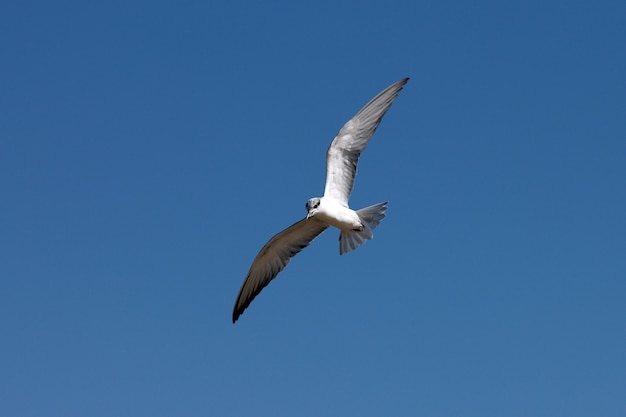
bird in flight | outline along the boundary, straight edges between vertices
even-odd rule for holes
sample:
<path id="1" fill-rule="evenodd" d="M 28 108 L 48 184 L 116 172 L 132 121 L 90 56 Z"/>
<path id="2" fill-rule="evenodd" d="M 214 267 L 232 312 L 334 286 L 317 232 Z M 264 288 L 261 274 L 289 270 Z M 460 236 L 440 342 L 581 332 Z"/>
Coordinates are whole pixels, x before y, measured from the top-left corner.
<path id="1" fill-rule="evenodd" d="M 330 226 L 334 226 L 340 229 L 340 255 L 353 250 L 374 236 L 372 231 L 385 216 L 387 201 L 355 211 L 349 208 L 348 201 L 353 187 L 358 160 L 385 114 L 409 78 L 404 78 L 386 88 L 370 101 L 350 120 L 340 130 L 329 147 L 326 157 L 326 182 L 323 196 L 309 199 L 306 204 L 307 216 L 270 239 L 255 258 L 237 297 L 232 316 L 234 324 L 253 300 L 285 267 L 293 256 L 297 254 Z"/>

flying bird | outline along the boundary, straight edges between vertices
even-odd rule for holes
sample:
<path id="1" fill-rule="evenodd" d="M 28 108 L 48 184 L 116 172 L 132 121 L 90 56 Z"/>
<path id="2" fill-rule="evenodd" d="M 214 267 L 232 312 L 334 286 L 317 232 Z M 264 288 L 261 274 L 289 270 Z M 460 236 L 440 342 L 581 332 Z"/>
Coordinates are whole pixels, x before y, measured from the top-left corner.
<path id="1" fill-rule="evenodd" d="M 285 268 L 293 256 L 297 254 L 330 226 L 334 226 L 340 229 L 340 255 L 353 250 L 373 237 L 373 230 L 385 216 L 387 201 L 355 211 L 349 208 L 348 201 L 353 188 L 358 160 L 385 114 L 409 78 L 405 78 L 386 88 L 370 101 L 350 120 L 341 128 L 328 149 L 326 157 L 326 182 L 323 196 L 309 199 L 306 204 L 307 216 L 270 239 L 255 258 L 235 302 L 232 318 L 234 324 L 255 297 Z"/>

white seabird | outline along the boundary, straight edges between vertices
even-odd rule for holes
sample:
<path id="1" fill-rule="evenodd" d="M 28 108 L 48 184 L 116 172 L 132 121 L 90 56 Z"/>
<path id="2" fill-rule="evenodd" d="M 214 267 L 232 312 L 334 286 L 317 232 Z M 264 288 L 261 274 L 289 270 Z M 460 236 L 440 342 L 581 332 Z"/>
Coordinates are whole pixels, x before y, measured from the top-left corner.
<path id="1" fill-rule="evenodd" d="M 355 211 L 349 208 L 348 201 L 353 187 L 358 159 L 387 111 L 409 78 L 405 78 L 388 87 L 376 96 L 343 126 L 332 142 L 327 152 L 327 167 L 325 188 L 323 197 L 310 198 L 306 204 L 308 213 L 306 217 L 276 235 L 264 246 L 256 257 L 240 290 L 234 308 L 232 318 L 234 323 L 264 287 L 282 271 L 291 259 L 331 225 L 340 229 L 340 255 L 347 253 L 373 237 L 372 231 L 385 216 L 387 201 Z"/>

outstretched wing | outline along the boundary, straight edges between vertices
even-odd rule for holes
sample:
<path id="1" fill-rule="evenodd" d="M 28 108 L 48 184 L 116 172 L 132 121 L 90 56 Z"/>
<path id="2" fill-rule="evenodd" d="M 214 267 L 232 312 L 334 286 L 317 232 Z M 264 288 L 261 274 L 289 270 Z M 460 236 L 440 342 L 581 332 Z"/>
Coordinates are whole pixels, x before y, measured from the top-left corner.
<path id="1" fill-rule="evenodd" d="M 234 323 L 264 287 L 282 271 L 289 262 L 291 258 L 307 246 L 329 226 L 316 218 L 310 218 L 301 220 L 273 237 L 261 250 L 255 259 L 241 288 L 234 307 L 232 318 Z"/>
<path id="2" fill-rule="evenodd" d="M 332 142 L 327 152 L 327 172 L 324 196 L 330 196 L 346 206 L 353 188 L 357 165 L 360 154 L 365 148 L 385 114 L 409 78 L 405 78 L 386 88 L 361 109 L 354 117 L 343 126 Z"/>

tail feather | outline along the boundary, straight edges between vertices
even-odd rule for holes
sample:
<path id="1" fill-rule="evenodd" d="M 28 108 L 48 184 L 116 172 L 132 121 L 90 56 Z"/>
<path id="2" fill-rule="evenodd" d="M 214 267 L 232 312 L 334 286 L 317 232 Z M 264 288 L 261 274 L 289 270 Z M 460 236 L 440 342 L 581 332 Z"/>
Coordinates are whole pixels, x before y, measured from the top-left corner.
<path id="1" fill-rule="evenodd" d="M 357 248 L 366 241 L 373 238 L 373 229 L 377 227 L 384 217 L 387 207 L 387 202 L 383 202 L 378 204 L 361 209 L 356 212 L 364 226 L 363 230 L 359 231 L 348 231 L 342 230 L 339 237 L 340 243 L 340 254 L 342 255 Z"/>

